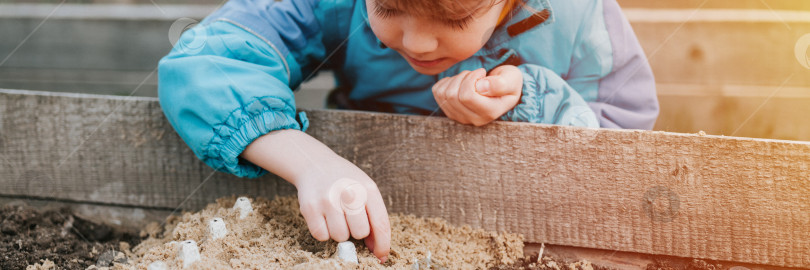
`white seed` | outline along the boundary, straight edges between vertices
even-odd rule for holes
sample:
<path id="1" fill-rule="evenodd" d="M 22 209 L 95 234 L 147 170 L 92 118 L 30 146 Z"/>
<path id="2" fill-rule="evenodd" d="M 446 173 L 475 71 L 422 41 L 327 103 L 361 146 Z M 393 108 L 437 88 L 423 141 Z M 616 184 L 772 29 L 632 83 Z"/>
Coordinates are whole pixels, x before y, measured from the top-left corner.
<path id="1" fill-rule="evenodd" d="M 429 250 L 427 256 L 426 260 L 426 264 L 425 268 L 427 269 L 431 269 L 431 253 Z"/>
<path id="2" fill-rule="evenodd" d="M 183 269 L 191 265 L 195 262 L 201 259 L 200 257 L 199 250 L 195 241 L 191 240 L 182 241 L 179 252 L 179 257 L 183 262 Z"/>
<path id="3" fill-rule="evenodd" d="M 350 241 L 345 241 L 339 243 L 337 247 L 337 254 L 340 259 L 346 262 L 358 263 L 358 260 L 354 243 Z"/>
<path id="4" fill-rule="evenodd" d="M 167 270 L 168 268 L 168 266 L 162 261 L 156 261 L 148 265 L 147 270 Z"/>
<path id="5" fill-rule="evenodd" d="M 253 211 L 253 209 L 249 199 L 246 197 L 239 197 L 236 201 L 233 207 L 233 209 L 237 209 L 241 212 L 239 218 L 242 219 L 244 218 Z"/>
<path id="6" fill-rule="evenodd" d="M 432 265 L 431 253 L 429 250 L 425 259 L 419 260 L 418 258 L 414 258 L 414 262 L 412 265 L 412 269 L 419 269 L 421 268 L 426 269 L 430 269 L 432 268 L 431 263 Z"/>
<path id="7" fill-rule="evenodd" d="M 545 247 L 544 243 L 541 243 L 541 247 L 538 254 L 537 263 L 540 264 L 542 263 L 542 259 Z"/>
<path id="8" fill-rule="evenodd" d="M 218 239 L 224 237 L 228 232 L 226 225 L 223 219 L 221 218 L 215 218 L 211 220 L 210 220 L 208 225 L 209 233 L 211 239 Z"/>

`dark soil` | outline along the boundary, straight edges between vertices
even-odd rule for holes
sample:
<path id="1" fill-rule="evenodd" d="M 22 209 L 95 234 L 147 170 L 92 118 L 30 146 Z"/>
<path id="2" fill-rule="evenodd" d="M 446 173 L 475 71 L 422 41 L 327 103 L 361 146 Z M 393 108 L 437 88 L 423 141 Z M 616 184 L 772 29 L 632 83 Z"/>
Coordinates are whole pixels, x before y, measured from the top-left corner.
<path id="1" fill-rule="evenodd" d="M 538 254 L 536 254 L 524 257 L 523 260 L 511 265 L 503 265 L 496 267 L 490 268 L 490 270 L 552 270 L 614 270 L 610 268 L 592 264 L 586 261 L 568 261 L 548 256 L 543 257 L 542 262 L 537 262 Z"/>
<path id="2" fill-rule="evenodd" d="M 649 264 L 645 270 L 683 270 L 720 270 L 724 269 L 722 264 L 709 262 L 702 260 L 694 259 L 690 262 L 686 263 L 680 263 L 661 259 L 663 260 L 656 260 L 655 263 Z"/>
<path id="3" fill-rule="evenodd" d="M 41 263 L 46 259 L 51 261 L 56 265 L 56 269 L 85 269 L 91 266 L 111 266 L 112 262 L 126 263 L 126 257 L 120 252 L 123 241 L 126 246 L 134 247 L 142 240 L 138 233 L 88 220 L 76 215 L 68 208 L 62 208 L 40 212 L 29 206 L 13 205 L 0 206 L 0 270 L 24 269 L 30 265 Z M 608 270 L 613 268 L 592 264 L 586 261 L 571 261 L 557 258 L 545 254 L 541 262 L 537 262 L 538 254 L 534 253 L 511 265 L 500 265 L 489 270 L 545 269 L 562 270 Z M 719 270 L 724 269 L 721 264 L 697 259 L 692 260 L 682 259 L 676 260 L 661 258 L 648 265 L 645 270 Z"/>
<path id="4" fill-rule="evenodd" d="M 29 265 L 41 263 L 46 259 L 54 262 L 58 269 L 85 269 L 92 265 L 107 266 L 114 260 L 120 248 L 120 242 L 126 242 L 133 246 L 141 241 L 137 233 L 126 231 L 82 218 L 76 215 L 68 208 L 64 208 L 46 211 L 41 213 L 29 206 L 15 205 L 6 205 L 0 208 L 0 269 L 24 269 Z"/>
<path id="5" fill-rule="evenodd" d="M 490 270 L 582 270 L 612 270 L 615 268 L 606 267 L 590 263 L 586 261 L 569 261 L 547 256 L 543 257 L 542 263 L 537 262 L 538 255 L 536 253 L 526 257 L 521 261 L 511 265 L 506 265 L 490 268 Z M 720 270 L 725 269 L 721 264 L 709 262 L 698 259 L 693 259 L 687 262 L 683 259 L 679 260 L 671 260 L 663 258 L 654 260 L 654 263 L 647 265 L 646 270 Z"/>

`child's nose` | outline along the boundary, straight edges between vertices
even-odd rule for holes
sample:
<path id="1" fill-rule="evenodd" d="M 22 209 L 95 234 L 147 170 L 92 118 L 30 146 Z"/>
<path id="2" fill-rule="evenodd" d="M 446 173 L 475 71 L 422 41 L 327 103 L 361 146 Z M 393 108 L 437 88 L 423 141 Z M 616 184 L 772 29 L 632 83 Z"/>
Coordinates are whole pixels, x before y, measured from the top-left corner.
<path id="1" fill-rule="evenodd" d="M 413 57 L 418 57 L 418 54 L 430 53 L 436 50 L 438 46 L 438 40 L 434 34 L 429 31 L 425 31 L 429 28 L 427 28 L 414 25 L 414 27 L 410 27 L 403 32 L 402 42 L 403 46 L 407 52 L 411 53 Z M 427 59 L 418 59 L 421 60 L 429 60 Z"/>

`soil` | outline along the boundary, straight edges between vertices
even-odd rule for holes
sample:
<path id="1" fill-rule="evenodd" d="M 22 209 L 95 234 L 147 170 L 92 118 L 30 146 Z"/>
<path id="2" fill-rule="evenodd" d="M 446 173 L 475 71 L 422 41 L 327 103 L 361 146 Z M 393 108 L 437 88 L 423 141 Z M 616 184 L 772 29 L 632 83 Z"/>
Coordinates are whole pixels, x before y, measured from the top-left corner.
<path id="1" fill-rule="evenodd" d="M 310 236 L 295 197 L 282 197 L 271 200 L 260 198 L 252 200 L 254 212 L 240 220 L 238 210 L 232 209 L 236 197 L 220 199 L 199 212 L 168 217 L 163 224 L 151 223 L 138 234 L 85 219 L 74 214 L 68 208 L 39 212 L 27 206 L 7 205 L 0 209 L 0 269 L 147 269 L 148 265 L 161 260 L 171 269 L 181 269 L 183 261 L 178 257 L 178 241 L 193 240 L 198 242 L 201 260 L 185 269 L 332 269 L 336 268 L 363 269 L 413 269 L 416 262 L 424 269 L 479 269 L 502 270 L 526 269 L 583 270 L 605 270 L 609 268 L 593 264 L 585 260 L 574 261 L 564 260 L 545 254 L 539 263 L 537 253 L 524 256 L 522 235 L 490 232 L 465 226 L 454 226 L 441 219 L 419 218 L 411 215 L 391 214 L 392 246 L 388 262 L 381 265 L 360 241 L 354 241 L 358 252 L 359 264 L 345 263 L 334 257 L 337 243 L 332 241 L 320 242 Z M 661 259 L 647 266 L 646 270 L 665 270 L 682 269 L 707 270 L 724 269 L 722 265 L 700 260 L 683 261 Z M 224 238 L 209 239 L 207 223 L 217 216 L 225 221 L 228 231 Z"/>
<path id="2" fill-rule="evenodd" d="M 687 263 L 680 263 L 670 260 L 660 259 L 662 260 L 656 260 L 655 263 L 649 264 L 645 270 L 682 270 L 680 269 L 689 270 L 718 270 L 725 269 L 722 264 L 705 261 L 704 260 L 694 259 Z"/>
<path id="3" fill-rule="evenodd" d="M 591 263 L 586 260 L 572 261 L 562 259 L 551 256 L 543 256 L 542 262 L 537 262 L 538 254 L 534 254 L 526 257 L 512 265 L 500 265 L 489 270 L 612 270 L 616 268 L 606 267 Z M 697 259 L 688 260 L 680 258 L 674 259 L 660 258 L 662 259 L 655 259 L 654 262 L 647 265 L 645 270 L 719 270 L 730 269 L 722 267 L 722 264 L 709 262 Z"/>
<path id="4" fill-rule="evenodd" d="M 492 270 L 558 270 L 613 270 L 610 268 L 595 265 L 585 260 L 570 262 L 549 256 L 544 255 L 542 261 L 538 262 L 538 254 L 532 254 L 534 255 L 527 256 L 515 263 L 510 265 L 500 265 L 489 269 Z"/>
<path id="5" fill-rule="evenodd" d="M 68 208 L 62 208 L 40 212 L 29 206 L 17 204 L 8 204 L 0 208 L 0 269 L 26 269 L 27 266 L 36 264 L 47 265 L 55 264 L 57 269 L 85 269 L 93 265 L 109 265 L 119 252 L 115 250 L 125 249 L 140 242 L 140 238 L 133 232 L 129 232 L 103 224 L 94 222 L 76 215 Z"/>
<path id="6" fill-rule="evenodd" d="M 334 256 L 337 244 L 333 241 L 320 242 L 311 237 L 304 220 L 300 214 L 297 199 L 293 197 L 281 197 L 271 200 L 259 198 L 252 201 L 254 211 L 244 219 L 239 219 L 238 210 L 231 209 L 236 198 L 224 198 L 196 213 L 185 213 L 179 217 L 170 217 L 165 225 L 151 224 L 142 234 L 150 236 L 132 250 L 134 257 L 129 264 L 115 264 L 114 269 L 146 269 L 148 265 L 161 260 L 171 269 L 182 268 L 182 260 L 178 258 L 178 242 L 192 240 L 198 243 L 201 259 L 186 269 L 289 269 L 353 268 L 374 269 L 393 268 L 398 269 L 411 268 L 416 261 L 424 268 L 428 263 L 428 255 L 432 269 L 484 269 L 501 265 L 513 264 L 523 257 L 523 238 L 517 234 L 489 232 L 465 226 L 452 226 L 442 219 L 420 218 L 411 215 L 393 214 L 389 216 L 392 228 L 391 253 L 387 262 L 381 265 L 361 241 L 354 241 L 358 254 L 359 264 L 342 262 Z M 218 217 L 224 219 L 228 232 L 223 238 L 215 239 L 209 238 L 207 228 L 208 221 Z"/>

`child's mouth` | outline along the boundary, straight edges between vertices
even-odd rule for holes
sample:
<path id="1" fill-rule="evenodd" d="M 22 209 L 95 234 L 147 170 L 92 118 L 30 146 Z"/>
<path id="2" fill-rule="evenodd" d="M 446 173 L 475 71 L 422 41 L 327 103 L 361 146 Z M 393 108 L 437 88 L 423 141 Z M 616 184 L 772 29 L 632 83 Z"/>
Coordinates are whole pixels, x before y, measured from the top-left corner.
<path id="1" fill-rule="evenodd" d="M 435 66 L 441 62 L 445 60 L 445 58 L 441 58 L 433 60 L 424 61 L 418 60 L 406 55 L 407 60 L 417 66 L 423 67 L 427 68 Z"/>

